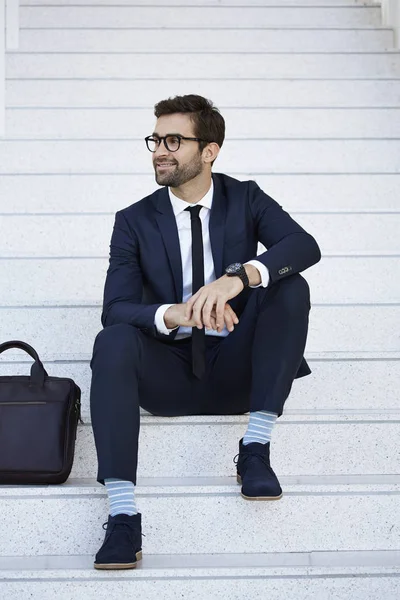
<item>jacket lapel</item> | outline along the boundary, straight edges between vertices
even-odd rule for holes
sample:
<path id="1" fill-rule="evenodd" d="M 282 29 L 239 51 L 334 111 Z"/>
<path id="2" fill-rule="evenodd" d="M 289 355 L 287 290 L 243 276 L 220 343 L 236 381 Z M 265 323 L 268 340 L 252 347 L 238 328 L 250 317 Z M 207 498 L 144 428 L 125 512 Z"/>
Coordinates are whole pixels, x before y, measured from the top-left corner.
<path id="1" fill-rule="evenodd" d="M 183 291 L 182 268 L 182 262 L 180 250 L 179 238 L 175 216 L 173 211 L 168 192 L 168 188 L 165 187 L 155 193 L 157 194 L 155 199 L 156 211 L 156 219 L 164 243 L 174 282 L 177 303 L 182 302 Z"/>
<path id="2" fill-rule="evenodd" d="M 223 252 L 225 233 L 225 229 L 227 206 L 227 201 L 224 188 L 220 179 L 218 176 L 213 175 L 214 190 L 209 225 L 209 232 L 215 271 L 215 274 L 217 279 L 223 275 Z"/>

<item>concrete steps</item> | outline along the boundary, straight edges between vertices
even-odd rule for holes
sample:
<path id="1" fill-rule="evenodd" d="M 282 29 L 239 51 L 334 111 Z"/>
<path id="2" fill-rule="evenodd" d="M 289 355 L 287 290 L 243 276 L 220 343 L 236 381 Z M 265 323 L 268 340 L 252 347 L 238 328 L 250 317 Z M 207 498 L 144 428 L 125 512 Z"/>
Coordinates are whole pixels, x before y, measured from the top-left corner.
<path id="1" fill-rule="evenodd" d="M 122 207 L 153 192 L 157 188 L 152 174 L 86 174 L 70 173 L 18 174 L 3 174 L 0 180 L 0 196 L 7 197 L 7 203 L 1 203 L 1 215 L 16 213 L 22 216 L 31 213 L 67 214 L 80 215 L 84 206 L 84 213 L 114 213 Z M 340 212 L 345 213 L 363 212 L 367 213 L 398 212 L 398 203 L 397 174 L 323 174 L 313 173 L 283 174 L 275 173 L 261 174 L 241 173 L 234 174 L 240 180 L 255 179 L 262 188 L 273 197 L 291 213 L 302 213 L 323 212 L 327 214 Z M 102 253 L 106 259 L 106 254 L 103 247 Z"/>
<path id="2" fill-rule="evenodd" d="M 224 142 L 223 153 L 217 158 L 219 171 L 223 172 L 228 170 L 233 177 L 236 172 L 263 173 L 314 173 L 397 173 L 400 169 L 400 151 L 397 139 L 386 140 L 378 139 L 357 140 L 341 139 L 312 139 L 298 140 L 284 139 L 240 140 L 240 153 L 237 140 L 231 138 Z M 151 157 L 142 140 L 81 140 L 39 141 L 26 139 L 0 142 L 0 161 L 2 173 L 18 174 L 34 173 L 43 174 L 56 173 L 127 174 L 140 173 L 151 174 Z"/>
<path id="3" fill-rule="evenodd" d="M 390 305 L 328 305 L 312 306 L 307 343 L 307 352 L 360 352 L 360 348 L 368 348 L 372 352 L 399 352 L 399 341 L 397 327 L 400 316 L 400 303 Z M 63 356 L 72 356 L 76 354 L 91 354 L 93 347 L 94 338 L 102 328 L 100 320 L 102 306 L 44 306 L 40 308 L 33 308 L 27 305 L 22 308 L 2 308 L 2 338 L 7 339 L 22 339 L 32 344 L 43 354 L 59 355 L 61 339 Z"/>
<path id="4" fill-rule="evenodd" d="M 280 0 L 280 5 L 284 6 L 305 7 L 351 7 L 371 5 L 377 5 L 380 3 L 373 0 Z M 46 0 L 46 6 L 87 6 L 87 0 Z M 243 0 L 202 0 L 202 6 L 243 6 Z M 261 6 L 268 6 L 277 7 L 276 0 L 250 0 L 247 5 L 252 7 Z M 174 0 L 174 7 L 185 6 L 199 6 L 199 0 Z M 43 0 L 24 0 L 23 7 L 36 6 L 43 7 Z M 167 3 L 166 0 L 152 0 L 152 6 L 165 7 Z M 95 6 L 110 6 L 110 0 L 96 0 Z M 119 0 L 119 6 L 132 6 L 132 0 Z M 147 0 L 135 0 L 136 7 L 149 5 Z"/>
<path id="5" fill-rule="evenodd" d="M 278 53 L 256 52 L 251 53 L 225 52 L 216 53 L 208 52 L 197 53 L 193 52 L 177 53 L 165 51 L 161 53 L 133 53 L 113 54 L 104 52 L 96 54 L 82 53 L 59 53 L 54 56 L 50 53 L 31 52 L 26 54 L 16 53 L 9 54 L 6 66 L 6 79 L 56 78 L 60 79 L 79 78 L 90 79 L 127 79 L 136 78 L 166 80 L 171 79 L 179 73 L 179 77 L 189 80 L 202 78 L 213 79 L 269 78 L 284 79 L 321 78 L 360 79 L 367 78 L 386 79 L 400 76 L 400 52 L 314 52 Z M 160 62 L 163 68 L 160 72 Z"/>
<path id="6" fill-rule="evenodd" d="M 0 261 L 0 279 L 3 283 L 0 289 L 0 302 L 2 307 L 26 307 L 28 296 L 30 307 L 73 305 L 99 305 L 99 299 L 103 293 L 104 279 L 108 266 L 108 258 L 54 258 L 54 259 L 26 257 L 15 260 Z M 395 303 L 400 301 L 391 286 L 393 279 L 400 278 L 400 264 L 397 256 L 338 256 L 325 254 L 324 260 L 306 275 L 312 290 L 313 304 L 380 304 Z M 371 286 L 371 281 L 379 278 L 380 286 Z M 74 280 L 82 283 L 72 289 L 70 284 Z M 15 278 L 16 263 L 19 277 Z M 340 280 L 340 287 L 335 283 Z"/>
<path id="7" fill-rule="evenodd" d="M 272 464 L 279 478 L 309 476 L 315 477 L 315 484 L 328 475 L 387 475 L 399 473 L 400 467 L 400 454 L 397 449 L 400 412 L 391 414 L 366 413 L 349 415 L 325 414 L 288 415 L 281 418 L 273 437 Z M 246 431 L 248 416 L 162 418 L 143 415 L 141 420 L 138 477 L 200 477 L 234 476 L 235 470 L 233 459 L 238 452 L 238 441 Z M 79 425 L 72 478 L 97 478 L 97 462 L 91 425 Z"/>
<path id="8" fill-rule="evenodd" d="M 78 427 L 74 465 L 69 481 L 60 486 L 0 486 L 0 597 L 9 600 L 101 600 L 123 595 L 162 600 L 257 597 L 278 600 L 397 600 L 400 590 L 398 449 L 400 361 L 398 329 L 400 303 L 396 285 L 399 273 L 398 213 L 400 53 L 393 50 L 393 33 L 381 25 L 379 4 L 353 0 L 201 0 L 174 0 L 172 8 L 163 0 L 119 0 L 118 6 L 108 0 L 24 0 L 21 7 L 20 50 L 7 53 L 7 133 L 0 145 L 0 339 L 24 339 L 36 348 L 50 376 L 72 377 L 82 389 L 82 411 L 85 424 Z M 103 573 L 93 570 L 93 558 L 103 539 L 108 506 L 104 487 L 95 482 L 97 468 L 89 405 L 91 373 L 89 364 L 94 338 L 100 330 L 101 301 L 114 213 L 156 189 L 150 158 L 142 140 L 154 126 L 151 107 L 163 97 L 194 92 L 213 99 L 227 120 L 227 139 L 215 169 L 243 179 L 254 179 L 319 240 L 324 260 L 304 274 L 311 285 L 312 305 L 306 355 L 314 376 L 296 381 L 274 433 L 271 459 L 284 488 L 282 501 L 269 503 L 247 502 L 240 497 L 233 460 L 248 416 L 157 418 L 142 410 L 137 499 L 143 518 L 143 561 L 135 572 Z M 29 375 L 32 359 L 20 351 L 9 351 L 0 358 L 0 375 Z"/>
<path id="9" fill-rule="evenodd" d="M 366 109 L 354 108 L 340 109 L 324 108 L 318 109 L 270 108 L 258 109 L 252 108 L 247 110 L 241 109 L 225 109 L 224 114 L 227 131 L 234 131 L 234 139 L 269 138 L 321 138 L 342 138 L 344 130 L 348 138 L 400 138 L 400 108 L 382 108 Z M 8 109 L 6 114 L 7 130 L 7 137 L 11 139 L 110 139 L 143 139 L 152 129 L 148 121 L 148 109 L 92 109 L 24 109 Z"/>
<path id="10" fill-rule="evenodd" d="M 193 93 L 193 89 L 206 97 L 212 97 L 216 105 L 222 109 L 228 108 L 301 107 L 308 108 L 335 107 L 350 108 L 391 107 L 398 108 L 400 100 L 400 80 L 393 77 L 386 79 L 359 78 L 347 79 L 343 76 L 339 79 L 313 79 L 308 76 L 301 79 L 283 79 L 280 73 L 275 79 L 268 75 L 263 79 L 243 77 L 239 86 L 237 80 L 224 78 L 210 79 L 207 75 L 189 80 L 178 78 L 176 73 L 172 79 L 163 79 L 163 90 L 166 97 L 181 94 Z M 154 105 L 159 99 L 159 81 L 141 78 L 129 79 L 63 79 L 58 76 L 53 78 L 50 87 L 46 82 L 32 76 L 21 79 L 6 79 L 7 107 L 90 108 L 106 107 L 144 109 Z M 246 111 L 248 117 L 252 111 Z"/>
<path id="11" fill-rule="evenodd" d="M 207 30 L 207 37 L 205 41 L 204 29 L 186 29 L 172 27 L 167 30 L 154 28 L 154 29 L 91 30 L 63 29 L 23 29 L 19 52 L 29 52 L 34 47 L 36 52 L 50 52 L 54 54 L 66 52 L 150 52 L 162 52 L 167 46 L 170 52 L 186 52 L 189 46 L 193 52 L 204 52 L 205 47 L 210 52 L 254 52 L 255 47 L 259 52 L 294 52 L 359 51 L 388 50 L 393 49 L 393 31 L 385 28 L 365 29 L 293 29 L 264 28 Z"/>
<path id="12" fill-rule="evenodd" d="M 180 1 L 179 20 L 174 6 L 166 4 L 160 11 L 160 6 L 153 5 L 129 6 L 119 5 L 115 11 L 112 5 L 102 6 L 98 3 L 92 6 L 66 5 L 60 6 L 24 6 L 21 11 L 20 23 L 23 29 L 59 27 L 71 29 L 86 28 L 142 28 L 167 27 L 194 28 L 205 27 L 209 29 L 235 27 L 239 28 L 252 27 L 307 27 L 311 28 L 338 27 L 376 27 L 380 25 L 380 6 L 357 6 L 339 3 L 339 5 L 314 3 L 308 6 L 297 3 L 293 5 L 280 5 L 255 6 L 249 5 L 244 12 L 242 6 L 228 5 L 218 6 L 214 3 L 208 4 L 206 12 L 201 5 L 193 6 L 183 5 Z"/>
<path id="13" fill-rule="evenodd" d="M 338 419 L 356 414 L 399 413 L 398 384 L 400 373 L 399 352 L 385 352 L 333 353 L 323 352 L 315 355 L 307 350 L 306 357 L 313 372 L 313 376 L 296 380 L 285 406 L 285 414 L 292 417 L 306 414 L 317 415 L 321 418 L 324 413 L 336 414 Z M 57 377 L 69 377 L 75 380 L 82 389 L 82 405 L 83 419 L 89 422 L 89 399 L 91 372 L 89 365 L 91 354 L 82 355 L 74 354 L 66 355 L 59 352 L 52 356 L 39 349 L 40 356 L 49 375 Z M 0 363 L 0 375 L 5 376 L 15 374 L 29 376 L 32 360 L 27 354 L 17 350 L 3 353 Z"/>
<path id="14" fill-rule="evenodd" d="M 245 501 L 240 495 L 235 479 L 208 478 L 199 483 L 194 479 L 186 481 L 183 477 L 169 485 L 167 478 L 154 484 L 150 480 L 137 487 L 138 508 L 143 514 L 144 551 L 150 554 L 184 554 L 339 551 L 398 550 L 399 506 L 400 484 L 398 479 L 382 484 L 362 483 L 313 485 L 302 483 L 286 483 L 283 500 L 267 503 Z M 8 556 L 91 554 L 96 552 L 103 539 L 104 534 L 101 525 L 106 519 L 108 501 L 104 487 L 92 480 L 69 480 L 66 484 L 55 486 L 0 486 L 0 519 L 3 531 L 11 521 L 16 525 L 7 528 L 7 544 L 2 554 Z M 24 535 L 23 531 L 30 531 L 29 538 Z M 346 514 L 346 527 L 342 516 Z"/>
<path id="15" fill-rule="evenodd" d="M 177 555 L 173 556 L 145 555 L 135 572 L 101 573 L 93 569 L 93 556 L 78 556 L 12 557 L 0 560 L 0 584 L 8 600 L 26 600 L 35 597 L 45 600 L 52 600 L 55 596 L 61 600 L 79 600 L 84 596 L 85 600 L 106 600 L 114 594 L 130 595 L 133 588 L 136 595 L 150 600 L 161 597 L 165 600 L 175 600 L 180 596 L 201 600 L 212 597 L 226 597 L 237 600 L 250 593 L 262 597 L 266 594 L 272 600 L 289 599 L 310 600 L 313 596 L 324 600 L 330 598 L 347 598 L 350 592 L 352 600 L 374 600 L 382 595 L 386 600 L 396 600 L 399 582 L 396 568 L 391 567 L 398 558 L 398 552 L 327 552 L 236 555 Z"/>
<path id="16" fill-rule="evenodd" d="M 0 250 L 4 256 L 15 257 L 105 257 L 115 218 L 114 214 L 61 214 L 52 215 L 4 215 L 0 217 L 5 230 L 0 242 Z M 320 231 L 319 244 L 323 253 L 342 255 L 372 254 L 393 255 L 400 253 L 400 240 L 397 236 L 400 224 L 400 215 L 390 212 L 378 214 L 332 213 L 315 212 L 298 215 L 296 220 L 313 235 Z M 31 247 L 29 239 L 23 237 L 16 239 L 13 233 L 19 224 L 36 236 L 35 248 Z M 352 230 L 352 236 L 336 236 L 340 224 L 346 230 Z M 127 201 L 126 206 L 133 203 Z M 44 232 L 43 237 L 38 234 Z"/>

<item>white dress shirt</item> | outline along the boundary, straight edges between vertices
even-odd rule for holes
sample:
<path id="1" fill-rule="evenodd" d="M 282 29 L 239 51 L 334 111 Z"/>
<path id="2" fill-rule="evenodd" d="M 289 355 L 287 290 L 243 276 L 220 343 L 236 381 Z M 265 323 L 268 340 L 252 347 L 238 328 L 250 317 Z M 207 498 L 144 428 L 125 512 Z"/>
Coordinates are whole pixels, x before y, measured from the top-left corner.
<path id="1" fill-rule="evenodd" d="M 189 211 L 184 210 L 195 205 L 179 198 L 172 193 L 170 188 L 167 188 L 177 224 L 182 262 L 183 278 L 183 293 L 182 302 L 186 303 L 192 295 L 192 246 L 191 217 Z M 204 256 L 204 281 L 206 285 L 216 280 L 209 233 L 209 222 L 214 190 L 213 181 L 211 181 L 211 187 L 204 197 L 197 203 L 202 206 L 199 215 L 202 225 Z M 160 305 L 155 314 L 155 324 L 159 332 L 167 335 L 174 330 L 167 328 L 164 321 L 164 315 L 167 309 L 175 303 Z M 259 261 L 251 260 L 244 264 L 251 264 L 259 270 L 261 277 L 261 283 L 257 286 L 250 286 L 255 288 L 260 286 L 267 287 L 269 280 L 269 273 L 267 267 Z M 192 327 L 180 326 L 175 339 L 181 339 L 192 335 Z M 220 333 L 212 329 L 206 331 L 206 335 L 213 335 L 223 337 L 228 335 L 229 331 L 225 325 Z"/>

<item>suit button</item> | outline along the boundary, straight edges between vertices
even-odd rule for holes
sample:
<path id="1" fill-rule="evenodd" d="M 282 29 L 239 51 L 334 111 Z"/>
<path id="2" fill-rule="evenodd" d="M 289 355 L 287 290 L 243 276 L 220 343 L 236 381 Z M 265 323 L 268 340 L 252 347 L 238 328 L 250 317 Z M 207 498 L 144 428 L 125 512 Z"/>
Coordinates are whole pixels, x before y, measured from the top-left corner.
<path id="1" fill-rule="evenodd" d="M 278 274 L 282 275 L 290 271 L 291 269 L 292 271 L 292 267 L 288 266 L 287 266 L 283 268 L 278 271 Z"/>

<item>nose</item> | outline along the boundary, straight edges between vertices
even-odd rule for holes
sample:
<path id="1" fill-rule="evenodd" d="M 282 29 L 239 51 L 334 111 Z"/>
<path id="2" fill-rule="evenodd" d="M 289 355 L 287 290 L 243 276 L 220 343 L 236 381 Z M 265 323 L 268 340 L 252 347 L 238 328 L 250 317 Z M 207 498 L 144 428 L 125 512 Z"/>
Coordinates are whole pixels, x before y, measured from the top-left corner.
<path id="1" fill-rule="evenodd" d="M 165 145 L 165 140 L 163 139 L 156 150 L 153 154 L 154 158 L 161 157 L 159 156 L 164 156 L 168 155 L 168 151 Z"/>

